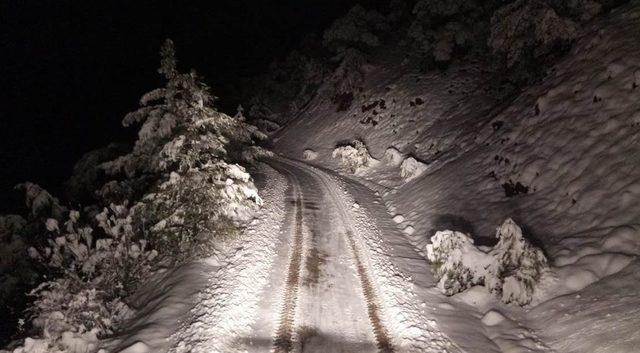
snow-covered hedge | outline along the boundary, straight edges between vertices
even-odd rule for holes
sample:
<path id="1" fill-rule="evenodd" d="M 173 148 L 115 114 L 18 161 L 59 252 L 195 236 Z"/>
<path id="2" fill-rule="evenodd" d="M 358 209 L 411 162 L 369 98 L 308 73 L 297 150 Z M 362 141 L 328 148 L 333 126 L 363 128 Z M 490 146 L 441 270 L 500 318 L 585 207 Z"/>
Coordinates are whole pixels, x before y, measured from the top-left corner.
<path id="1" fill-rule="evenodd" d="M 355 174 L 371 166 L 376 161 L 370 155 L 366 146 L 361 140 L 354 140 L 352 143 L 335 148 L 332 154 L 332 158 L 340 158 L 341 165 L 346 168 L 352 173 Z"/>
<path id="2" fill-rule="evenodd" d="M 427 245 L 427 256 L 429 260 L 434 266 L 434 274 L 438 280 L 438 286 L 442 292 L 449 296 L 465 290 L 475 285 L 483 285 L 487 282 L 493 281 L 496 277 L 492 272 L 494 268 L 494 259 L 473 245 L 473 241 L 469 235 L 455 231 L 446 230 L 444 231 L 438 231 L 431 239 L 431 244 Z"/>
<path id="3" fill-rule="evenodd" d="M 431 244 L 427 245 L 427 257 L 434 266 L 434 273 L 441 291 L 447 295 L 452 295 L 463 291 L 475 285 L 483 285 L 491 292 L 499 295 L 504 302 L 525 305 L 531 301 L 536 284 L 547 265 L 547 261 L 542 251 L 531 244 L 524 238 L 520 227 L 512 219 L 508 219 L 497 229 L 496 236 L 500 241 L 489 251 L 484 251 L 473 244 L 472 238 L 468 235 L 460 232 L 447 230 L 437 232 L 431 239 Z"/>

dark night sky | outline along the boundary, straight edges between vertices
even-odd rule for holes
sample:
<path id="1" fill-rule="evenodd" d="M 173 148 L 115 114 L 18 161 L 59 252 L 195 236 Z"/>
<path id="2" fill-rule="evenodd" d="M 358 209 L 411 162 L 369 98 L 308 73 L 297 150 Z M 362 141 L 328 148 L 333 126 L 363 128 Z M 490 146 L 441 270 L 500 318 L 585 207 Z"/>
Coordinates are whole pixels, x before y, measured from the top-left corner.
<path id="1" fill-rule="evenodd" d="M 164 38 L 171 37 L 176 44 L 179 65 L 182 70 L 193 68 L 203 75 L 220 99 L 221 110 L 232 111 L 239 102 L 235 82 L 261 73 L 274 58 L 282 56 L 300 41 L 304 34 L 323 29 L 338 15 L 347 11 L 353 2 L 342 0 L 216 0 L 199 7 L 190 1 L 159 2 L 81 1 L 2 1 L 0 5 L 1 47 L 0 81 L 2 88 L 2 101 L 0 107 L 0 211 L 6 210 L 18 195 L 10 191 L 13 185 L 24 180 L 34 181 L 58 193 L 58 186 L 70 175 L 73 164 L 83 153 L 114 141 L 129 141 L 135 132 L 121 127 L 120 122 L 125 113 L 135 109 L 140 95 L 160 84 L 157 51 Z"/>

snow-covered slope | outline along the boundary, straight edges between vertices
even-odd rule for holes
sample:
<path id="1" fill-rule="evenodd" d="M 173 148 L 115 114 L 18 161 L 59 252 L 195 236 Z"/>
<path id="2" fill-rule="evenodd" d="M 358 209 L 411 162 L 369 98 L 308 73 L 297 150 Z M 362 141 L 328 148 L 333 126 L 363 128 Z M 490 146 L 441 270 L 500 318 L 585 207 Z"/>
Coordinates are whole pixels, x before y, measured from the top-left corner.
<path id="1" fill-rule="evenodd" d="M 528 313 L 494 303 L 497 309 L 539 330 L 538 334 L 559 352 L 632 352 L 640 337 L 634 328 L 640 327 L 640 298 L 632 294 L 640 289 L 635 273 L 640 271 L 637 256 L 640 252 L 640 15 L 640 4 L 634 1 L 587 26 L 571 52 L 549 70 L 544 80 L 511 98 L 489 88 L 487 75 L 476 65 L 454 66 L 446 72 L 418 73 L 405 64 L 397 51 L 387 49 L 368 66 L 364 87 L 347 111 L 338 112 L 328 97 L 318 96 L 301 115 L 272 137 L 277 151 L 293 158 L 303 159 L 304 150 L 313 151 L 314 159 L 308 162 L 343 171 L 331 154 L 336 146 L 358 139 L 365 143 L 373 158 L 382 161 L 359 173 L 357 178 L 370 181 L 370 186 L 380 191 L 392 213 L 402 215 L 399 224 L 421 250 L 436 230 L 450 229 L 472 233 L 480 242 L 490 242 L 497 226 L 509 216 L 521 225 L 529 237 L 543 247 L 552 265 L 552 271 L 545 276 Z M 413 178 L 402 178 L 401 160 L 410 157 L 427 165 Z M 486 306 L 477 306 L 480 313 L 490 309 Z"/>

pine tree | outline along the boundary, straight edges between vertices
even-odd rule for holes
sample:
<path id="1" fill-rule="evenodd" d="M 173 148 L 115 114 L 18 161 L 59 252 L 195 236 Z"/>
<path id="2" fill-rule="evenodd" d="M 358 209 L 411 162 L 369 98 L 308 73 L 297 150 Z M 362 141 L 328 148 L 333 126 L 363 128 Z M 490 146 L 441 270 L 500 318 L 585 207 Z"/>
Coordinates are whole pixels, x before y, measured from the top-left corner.
<path id="1" fill-rule="evenodd" d="M 230 232 L 251 217 L 252 212 L 261 202 L 251 178 L 244 168 L 234 162 L 251 161 L 265 152 L 253 142 L 264 137 L 255 127 L 238 118 L 231 117 L 214 109 L 215 98 L 209 88 L 195 72 L 181 73 L 177 70 L 173 41 L 167 40 L 160 49 L 161 65 L 159 71 L 167 80 L 166 86 L 150 91 L 141 98 L 139 109 L 126 115 L 123 121 L 124 126 L 141 124 L 136 143 L 130 153 L 104 165 L 105 170 L 113 175 L 124 174 L 127 178 L 120 181 L 118 185 L 142 185 L 144 197 L 135 208 L 141 230 L 147 232 L 154 244 L 162 253 L 167 251 L 185 253 L 191 252 L 196 242 L 200 243 Z"/>

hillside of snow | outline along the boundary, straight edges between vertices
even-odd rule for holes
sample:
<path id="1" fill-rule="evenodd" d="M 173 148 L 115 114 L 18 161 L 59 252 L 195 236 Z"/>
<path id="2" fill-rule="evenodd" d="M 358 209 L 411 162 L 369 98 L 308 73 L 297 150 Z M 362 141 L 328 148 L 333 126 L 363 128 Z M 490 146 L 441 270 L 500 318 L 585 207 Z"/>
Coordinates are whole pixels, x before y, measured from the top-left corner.
<path id="1" fill-rule="evenodd" d="M 271 137 L 276 153 L 342 172 L 380 192 L 392 217 L 422 252 L 435 231 L 447 229 L 472 234 L 477 244 L 493 244 L 495 230 L 506 218 L 514 218 L 530 239 L 544 250 L 552 267 L 546 272 L 531 304 L 523 309 L 504 305 L 476 290 L 454 296 L 452 310 L 465 311 L 483 325 L 468 328 L 505 345 L 493 332 L 518 336 L 514 325 L 499 331 L 506 321 L 519 322 L 537 332 L 538 337 L 559 352 L 634 352 L 640 340 L 640 306 L 638 273 L 640 264 L 640 120 L 640 4 L 634 1 L 587 25 L 570 52 L 546 71 L 544 79 L 511 96 L 491 88 L 488 75 L 476 64 L 455 64 L 445 71 L 419 72 L 405 61 L 398 47 L 386 47 L 366 65 L 364 87 L 347 110 L 338 111 L 327 95 L 318 94 L 302 112 Z M 371 156 L 356 168 L 343 163 L 334 150 L 361 140 Z"/>

